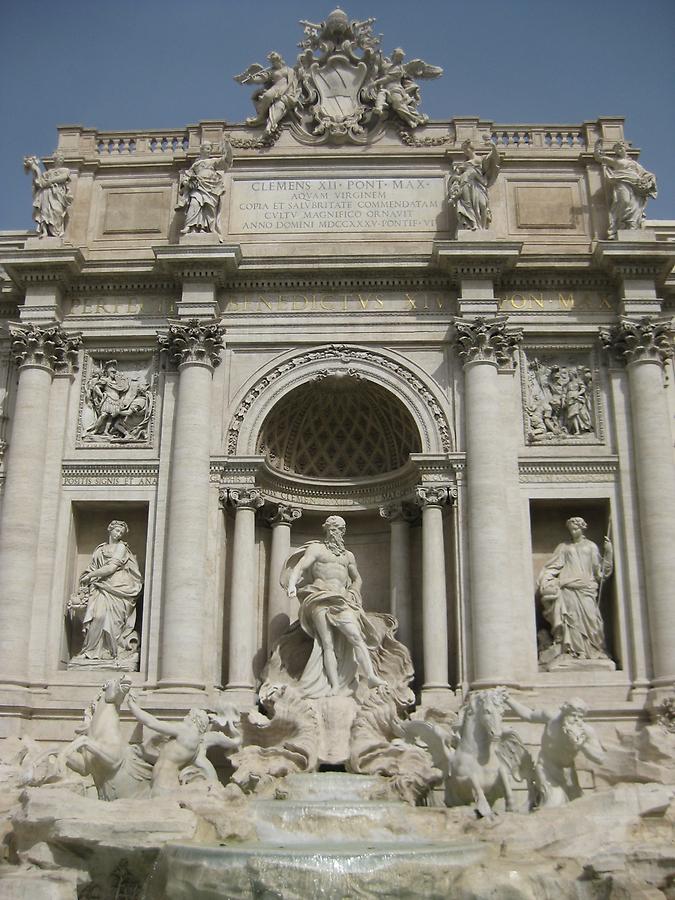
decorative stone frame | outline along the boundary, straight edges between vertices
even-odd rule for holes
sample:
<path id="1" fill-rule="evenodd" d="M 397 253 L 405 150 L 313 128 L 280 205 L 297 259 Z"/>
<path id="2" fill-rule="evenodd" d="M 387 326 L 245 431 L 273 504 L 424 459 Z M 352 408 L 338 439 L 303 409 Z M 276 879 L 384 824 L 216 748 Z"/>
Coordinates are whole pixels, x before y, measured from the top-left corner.
<path id="1" fill-rule="evenodd" d="M 529 343 L 519 351 L 519 367 L 521 386 L 521 402 L 524 445 L 529 448 L 549 448 L 559 446 L 600 446 L 606 444 L 605 424 L 602 399 L 601 378 L 598 348 L 591 345 L 548 343 L 543 341 L 539 343 Z M 535 357 L 544 357 L 553 361 L 560 361 L 564 364 L 573 361 L 587 366 L 592 375 L 592 419 L 593 431 L 583 435 L 564 435 L 551 436 L 548 440 L 534 441 L 529 439 L 526 407 L 528 396 L 528 361 Z"/>
<path id="2" fill-rule="evenodd" d="M 440 389 L 424 371 L 397 353 L 356 344 L 328 344 L 301 352 L 293 350 L 276 359 L 262 374 L 258 373 L 241 390 L 225 436 L 225 451 L 228 456 L 255 456 L 258 438 L 266 418 L 276 404 L 289 392 L 320 374 L 335 375 L 352 370 L 400 398 L 408 408 L 419 431 L 423 454 L 451 453 L 455 446 L 454 434 L 446 413 L 447 401 Z"/>

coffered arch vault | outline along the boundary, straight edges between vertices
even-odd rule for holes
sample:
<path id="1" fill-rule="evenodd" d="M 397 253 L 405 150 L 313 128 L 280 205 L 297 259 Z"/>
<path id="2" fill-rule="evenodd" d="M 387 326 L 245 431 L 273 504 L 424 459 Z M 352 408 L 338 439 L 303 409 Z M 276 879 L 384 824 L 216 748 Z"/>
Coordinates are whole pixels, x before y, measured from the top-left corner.
<path id="1" fill-rule="evenodd" d="M 280 468 L 295 468 L 306 459 L 301 441 L 293 442 L 293 436 L 286 428 L 286 439 L 277 424 L 280 410 L 288 409 L 300 417 L 302 398 L 319 404 L 325 401 L 326 393 L 321 389 L 323 381 L 327 391 L 335 392 L 336 404 L 342 404 L 345 398 L 339 399 L 340 392 L 350 392 L 360 410 L 367 401 L 377 404 L 370 421 L 384 427 L 387 447 L 382 450 L 381 464 L 385 469 L 394 463 L 401 464 L 402 456 L 410 452 L 437 454 L 452 452 L 455 445 L 443 394 L 427 373 L 398 353 L 356 345 L 328 344 L 300 353 L 292 351 L 280 357 L 250 380 L 240 393 L 226 436 L 227 455 L 248 456 L 259 455 L 263 446 L 268 450 L 270 439 L 286 449 Z M 395 426 L 385 422 L 388 413 L 394 417 Z M 368 421 L 362 420 L 362 425 L 368 432 Z M 293 444 L 293 461 L 288 457 Z M 337 469 L 336 477 L 347 474 Z M 349 440 L 354 441 L 354 436 L 344 435 Z"/>

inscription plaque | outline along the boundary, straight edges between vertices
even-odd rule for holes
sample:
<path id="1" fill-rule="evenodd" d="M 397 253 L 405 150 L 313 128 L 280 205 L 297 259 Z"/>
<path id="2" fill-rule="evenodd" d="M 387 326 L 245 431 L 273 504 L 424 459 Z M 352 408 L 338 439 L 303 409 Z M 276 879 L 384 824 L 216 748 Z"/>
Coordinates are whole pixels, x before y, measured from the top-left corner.
<path id="1" fill-rule="evenodd" d="M 229 230 L 230 234 L 340 232 L 434 232 L 447 229 L 443 176 L 417 177 L 379 177 L 345 176 L 328 178 L 293 178 L 259 179 L 235 178 L 232 183 Z"/>

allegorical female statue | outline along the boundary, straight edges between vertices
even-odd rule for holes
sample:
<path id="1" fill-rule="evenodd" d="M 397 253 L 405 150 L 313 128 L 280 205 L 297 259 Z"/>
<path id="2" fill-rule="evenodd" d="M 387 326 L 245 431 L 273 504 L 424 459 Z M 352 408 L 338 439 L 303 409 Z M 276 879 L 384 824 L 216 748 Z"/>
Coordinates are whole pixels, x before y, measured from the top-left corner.
<path id="1" fill-rule="evenodd" d="M 639 230 L 642 226 L 646 204 L 649 198 L 657 197 L 656 178 L 635 160 L 628 157 L 626 145 L 621 141 L 613 145 L 614 158 L 602 153 L 602 141 L 598 140 L 595 145 L 594 154 L 596 161 L 603 164 L 604 176 L 610 187 L 610 199 L 608 239 L 616 239 L 618 229 Z"/>
<path id="2" fill-rule="evenodd" d="M 126 522 L 115 520 L 108 525 L 108 540 L 98 545 L 94 551 L 90 564 L 80 577 L 78 591 L 68 602 L 68 612 L 73 622 L 81 622 L 83 639 L 81 649 L 68 665 L 81 668 L 118 668 L 128 670 L 137 670 L 139 637 L 136 629 L 136 606 L 143 584 L 136 557 L 123 539 L 129 531 Z"/>
<path id="3" fill-rule="evenodd" d="M 217 219 L 220 199 L 225 190 L 223 174 L 232 164 L 232 148 L 226 141 L 220 156 L 215 155 L 213 145 L 209 142 L 203 142 L 200 148 L 200 156 L 188 169 L 181 173 L 179 184 L 179 201 L 175 209 L 185 209 L 185 219 L 181 234 L 217 232 Z"/>
<path id="4" fill-rule="evenodd" d="M 54 156 L 54 163 L 51 169 L 42 171 L 37 156 L 24 157 L 24 168 L 33 174 L 33 217 L 37 225 L 37 231 L 40 237 L 60 237 L 64 235 L 66 214 L 73 198 L 70 188 L 70 171 L 63 165 L 64 157 L 58 152 Z"/>
<path id="5" fill-rule="evenodd" d="M 544 618 L 550 623 L 553 646 L 543 651 L 546 657 L 539 656 L 542 662 L 553 662 L 560 657 L 583 660 L 608 659 L 605 645 L 603 620 L 599 608 L 599 590 L 602 583 L 613 572 L 613 550 L 609 537 L 605 538 L 602 557 L 597 545 L 584 536 L 588 525 L 582 517 L 572 517 L 565 522 L 572 540 L 558 545 L 538 576 L 538 583 Z"/>
<path id="6" fill-rule="evenodd" d="M 489 137 L 484 136 L 483 140 L 490 145 L 490 152 L 484 156 L 479 156 L 469 139 L 461 144 L 465 159 L 453 164 L 449 180 L 448 203 L 455 208 L 458 228 L 465 230 L 482 230 L 488 228 L 492 220 L 488 194 L 488 189 L 494 182 L 500 169 L 500 157 L 496 145 L 492 144 Z"/>

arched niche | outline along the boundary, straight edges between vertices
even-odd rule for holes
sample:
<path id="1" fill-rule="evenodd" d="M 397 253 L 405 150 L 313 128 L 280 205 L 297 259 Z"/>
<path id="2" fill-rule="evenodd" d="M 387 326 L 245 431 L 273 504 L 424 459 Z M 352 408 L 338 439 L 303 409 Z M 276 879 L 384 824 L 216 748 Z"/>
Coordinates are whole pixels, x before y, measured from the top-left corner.
<path id="1" fill-rule="evenodd" d="M 407 424 L 407 419 L 398 412 L 402 406 L 419 437 L 419 452 L 426 455 L 449 454 L 454 450 L 454 437 L 444 409 L 445 399 L 438 387 L 426 373 L 397 353 L 356 345 L 340 345 L 330 344 L 301 353 L 292 351 L 278 359 L 266 370 L 256 376 L 242 391 L 226 434 L 226 451 L 228 456 L 258 457 L 265 423 L 270 423 L 274 408 L 283 408 L 283 399 L 303 385 L 319 383 L 318 397 L 321 393 L 320 382 L 324 381 L 336 388 L 341 380 L 352 389 L 385 399 L 390 410 L 396 410 L 396 419 Z M 363 387 L 356 388 L 359 381 Z"/>

